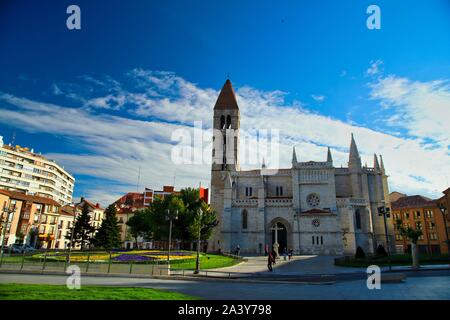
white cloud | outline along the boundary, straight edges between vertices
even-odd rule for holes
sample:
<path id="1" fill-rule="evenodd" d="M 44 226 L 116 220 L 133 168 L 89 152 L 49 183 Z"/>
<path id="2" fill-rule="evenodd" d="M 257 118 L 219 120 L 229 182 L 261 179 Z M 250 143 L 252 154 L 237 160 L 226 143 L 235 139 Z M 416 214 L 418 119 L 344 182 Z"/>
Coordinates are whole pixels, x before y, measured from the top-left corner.
<path id="1" fill-rule="evenodd" d="M 448 147 L 450 143 L 450 127 L 447 120 L 450 119 L 450 82 L 442 80 L 426 82 L 412 81 L 408 79 L 391 75 L 389 76 L 380 78 L 375 82 L 370 84 L 371 91 L 370 95 L 372 99 L 380 100 L 384 108 L 390 109 L 394 112 L 387 120 L 388 125 L 407 129 L 409 135 L 415 137 L 426 140 L 432 140 L 443 147 Z"/>
<path id="2" fill-rule="evenodd" d="M 373 61 L 373 59 L 370 63 L 370 67 L 366 70 L 366 74 L 372 76 L 378 74 L 382 72 L 382 69 L 383 61 L 379 60 Z"/>
<path id="3" fill-rule="evenodd" d="M 310 96 L 316 101 L 321 102 L 325 100 L 325 96 L 323 95 L 314 95 L 314 94 Z"/>
<path id="4" fill-rule="evenodd" d="M 204 121 L 204 128 L 210 128 L 213 106 L 219 91 L 214 89 L 200 87 L 168 72 L 151 72 L 143 70 L 135 70 L 128 75 L 137 82 L 136 90 L 125 90 L 121 88 L 109 94 L 113 97 L 126 97 L 122 104 L 136 119 L 102 113 L 104 109 L 70 108 L 0 93 L 1 123 L 12 123 L 30 132 L 45 132 L 66 137 L 76 151 L 82 148 L 85 152 L 52 153 L 47 155 L 62 164 L 73 174 L 98 178 L 101 183 L 81 192 L 104 205 L 122 192 L 135 190 L 140 166 L 141 172 L 140 185 L 156 188 L 173 183 L 176 174 L 176 187 L 209 185 L 210 165 L 174 165 L 171 160 L 171 151 L 174 143 L 170 135 L 177 129 L 191 130 L 194 121 Z M 335 166 L 346 165 L 351 132 L 354 133 L 363 161 L 372 166 L 373 153 L 383 154 L 386 169 L 390 177 L 390 188 L 411 194 L 419 192 L 430 196 L 438 196 L 447 184 L 441 172 L 450 172 L 449 152 L 444 145 L 432 149 L 424 147 L 422 139 L 406 138 L 394 136 L 310 112 L 298 101 L 287 104 L 285 100 L 286 93 L 279 91 L 262 91 L 249 87 L 242 87 L 237 90 L 237 97 L 240 108 L 242 129 L 280 129 L 280 167 L 290 167 L 292 146 L 296 145 L 298 161 L 315 160 L 326 160 L 326 146 L 331 146 Z M 441 98 L 433 98 L 433 110 L 439 112 L 443 96 L 445 101 L 449 90 L 441 83 L 435 83 L 426 90 L 408 80 L 397 81 L 380 79 L 372 88 L 372 98 L 383 100 L 387 107 L 410 106 L 409 96 L 436 94 Z M 423 136 L 437 137 L 441 142 L 447 129 L 421 130 Z M 413 108 L 408 107 L 405 111 L 420 109 L 421 103 Z M 393 91 L 388 90 L 390 82 L 395 84 Z M 3 107 L 5 103 L 13 105 L 14 109 Z M 244 166 L 245 170 L 259 166 Z M 422 177 L 426 181 L 421 181 L 413 176 Z M 96 97 L 87 97 L 90 101 Z"/>

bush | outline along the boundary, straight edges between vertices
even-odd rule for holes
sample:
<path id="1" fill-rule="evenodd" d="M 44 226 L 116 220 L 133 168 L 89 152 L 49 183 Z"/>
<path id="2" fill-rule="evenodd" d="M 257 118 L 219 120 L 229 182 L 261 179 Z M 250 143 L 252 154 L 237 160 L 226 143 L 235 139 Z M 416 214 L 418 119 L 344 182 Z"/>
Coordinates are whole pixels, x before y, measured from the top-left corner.
<path id="1" fill-rule="evenodd" d="M 356 251 L 355 258 L 358 259 L 364 259 L 366 256 L 363 250 L 360 246 L 358 246 Z"/>
<path id="2" fill-rule="evenodd" d="M 379 244 L 381 245 L 378 245 L 376 252 L 376 255 L 385 257 L 386 255 L 387 257 L 387 253 L 383 245 Z"/>

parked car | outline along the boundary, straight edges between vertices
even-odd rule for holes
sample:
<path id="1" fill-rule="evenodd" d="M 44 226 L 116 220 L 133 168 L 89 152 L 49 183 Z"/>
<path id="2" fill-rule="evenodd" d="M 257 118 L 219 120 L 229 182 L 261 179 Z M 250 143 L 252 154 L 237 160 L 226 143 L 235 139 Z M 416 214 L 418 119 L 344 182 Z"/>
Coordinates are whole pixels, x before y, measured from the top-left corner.
<path id="1" fill-rule="evenodd" d="M 11 253 L 24 253 L 32 252 L 36 251 L 36 249 L 29 245 L 17 244 L 12 244 L 8 250 Z"/>

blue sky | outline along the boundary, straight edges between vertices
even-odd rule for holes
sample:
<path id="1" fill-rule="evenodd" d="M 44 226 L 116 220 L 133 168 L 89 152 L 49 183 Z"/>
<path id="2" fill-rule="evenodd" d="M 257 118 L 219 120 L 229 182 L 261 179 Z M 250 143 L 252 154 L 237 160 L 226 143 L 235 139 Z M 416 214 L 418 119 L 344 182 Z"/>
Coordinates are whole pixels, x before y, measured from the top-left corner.
<path id="1" fill-rule="evenodd" d="M 294 144 L 302 160 L 320 160 L 327 145 L 331 146 L 336 165 L 345 165 L 350 132 L 354 133 L 363 158 L 371 167 L 374 152 L 383 155 L 393 190 L 438 197 L 450 180 L 449 127 L 441 119 L 450 118 L 450 4 L 447 0 L 419 1 L 212 1 L 69 1 L 6 1 L 0 3 L 0 133 L 7 144 L 15 131 L 16 143 L 34 148 L 63 164 L 77 179 L 75 196 L 84 195 L 104 203 L 114 200 L 122 193 L 136 190 L 138 166 L 142 166 L 140 186 L 159 187 L 174 182 L 179 187 L 209 183 L 209 165 L 175 166 L 170 160 L 173 130 L 193 127 L 193 121 L 202 120 L 207 129 L 215 99 L 228 74 L 237 92 L 244 128 L 273 128 L 281 130 L 280 166 L 288 168 Z M 71 31 L 66 28 L 66 7 L 75 3 L 81 7 L 81 30 Z M 376 3 L 381 9 L 381 30 L 369 30 L 366 26 L 366 7 Z"/>

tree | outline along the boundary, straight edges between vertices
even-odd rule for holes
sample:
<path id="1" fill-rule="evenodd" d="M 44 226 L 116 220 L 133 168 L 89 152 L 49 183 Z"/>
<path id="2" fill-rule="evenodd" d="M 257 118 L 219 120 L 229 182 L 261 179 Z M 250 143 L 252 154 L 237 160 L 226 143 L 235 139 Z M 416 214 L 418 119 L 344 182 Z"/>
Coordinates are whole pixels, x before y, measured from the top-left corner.
<path id="1" fill-rule="evenodd" d="M 120 227 L 118 223 L 116 208 L 114 204 L 110 204 L 104 212 L 105 216 L 100 227 L 94 237 L 94 244 L 107 250 L 114 248 L 120 247 L 121 240 L 120 237 Z"/>
<path id="2" fill-rule="evenodd" d="M 129 228 L 129 233 L 131 237 L 135 239 L 136 247 L 138 246 L 138 237 L 142 236 L 145 238 L 149 238 L 151 233 L 151 227 L 149 215 L 151 214 L 148 208 L 144 209 L 135 211 L 134 215 L 129 218 L 126 224 Z"/>
<path id="3" fill-rule="evenodd" d="M 77 218 L 73 230 L 73 240 L 71 244 L 72 249 L 76 244 L 80 244 L 81 250 L 84 250 L 85 246 L 89 245 L 92 241 L 92 234 L 95 230 L 95 227 L 90 224 L 90 219 L 91 219 L 88 205 L 84 202 L 81 213 Z M 71 240 L 72 229 L 65 238 Z"/>
<path id="4" fill-rule="evenodd" d="M 400 233 L 402 236 L 408 238 L 411 244 L 412 263 L 412 267 L 415 268 L 419 268 L 419 259 L 417 247 L 417 242 L 422 235 L 422 230 L 418 229 L 417 230 L 410 227 L 411 226 L 404 227 L 401 220 L 397 220 L 396 223 L 396 228 Z"/>

